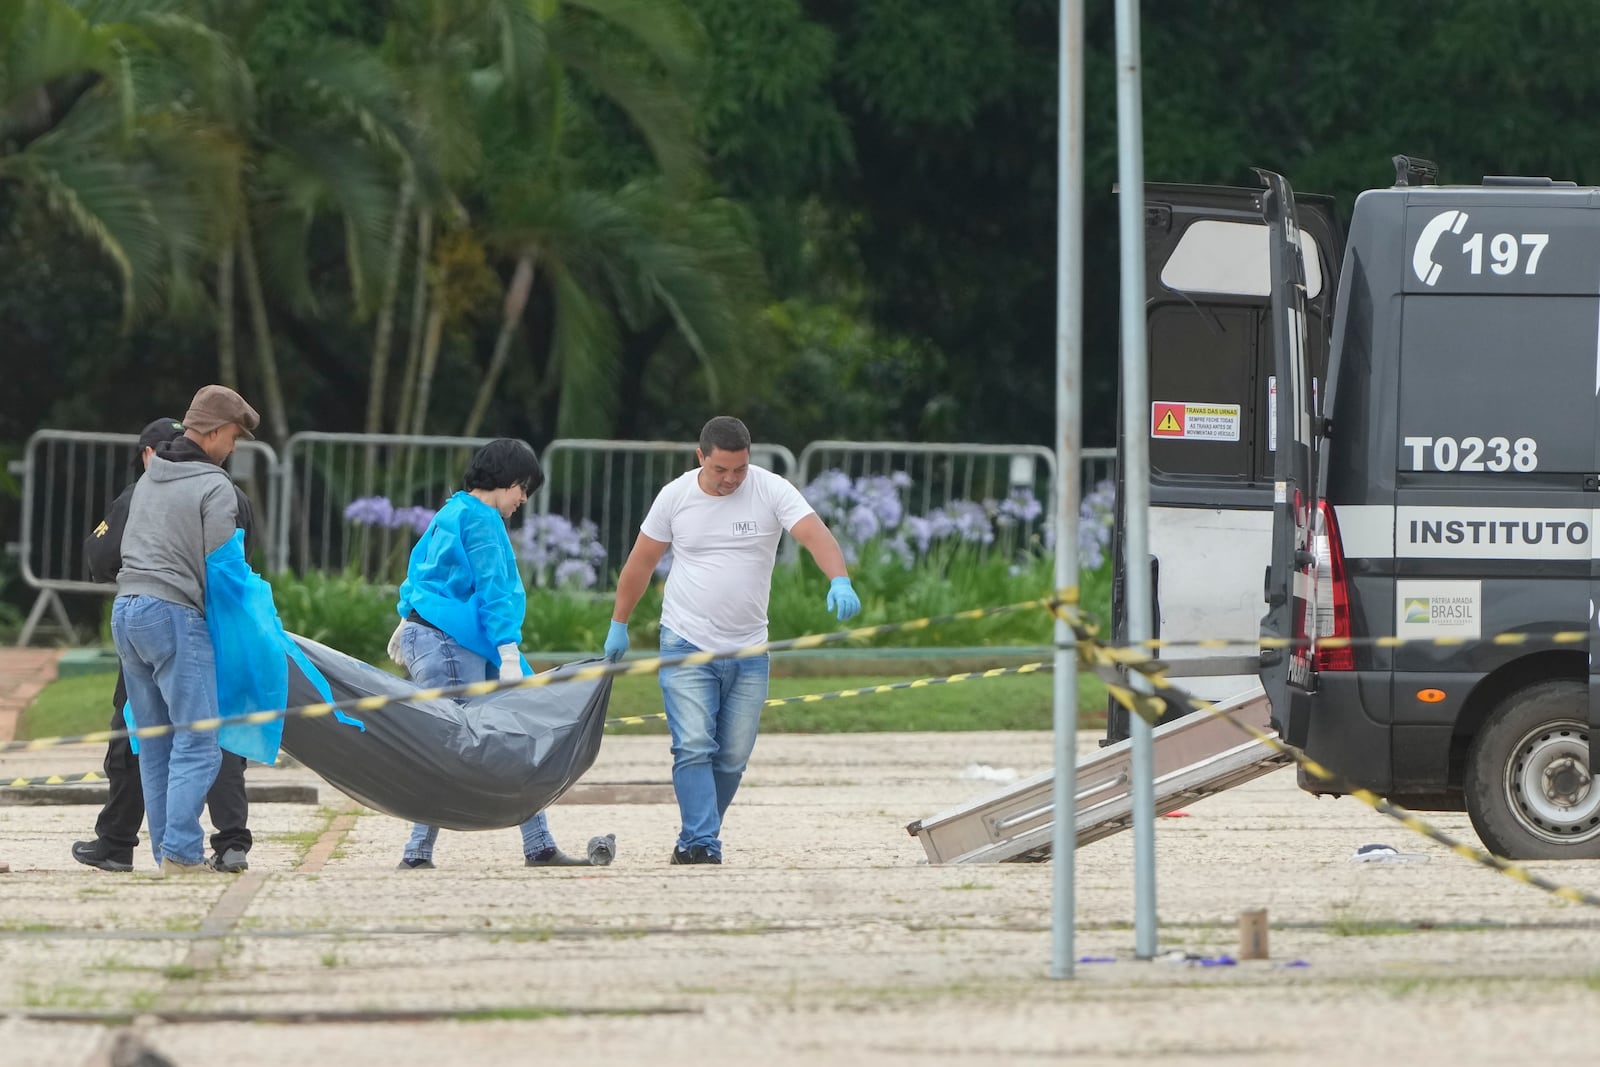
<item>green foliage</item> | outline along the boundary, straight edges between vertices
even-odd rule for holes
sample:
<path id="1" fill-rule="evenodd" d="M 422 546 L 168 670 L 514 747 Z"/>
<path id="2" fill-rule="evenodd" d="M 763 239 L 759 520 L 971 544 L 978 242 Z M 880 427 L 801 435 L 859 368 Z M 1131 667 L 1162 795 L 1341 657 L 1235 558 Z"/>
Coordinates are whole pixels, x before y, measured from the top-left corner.
<path id="1" fill-rule="evenodd" d="M 279 615 L 285 629 L 320 642 L 365 662 L 379 664 L 386 662 L 388 641 L 398 621 L 395 592 L 389 588 L 370 584 L 355 575 L 309 572 L 303 575 L 281 574 L 271 579 Z"/>
<path id="2" fill-rule="evenodd" d="M 0 441 L 20 441 L 37 426 L 129 430 L 181 402 L 218 369 L 219 340 L 256 326 L 240 353 L 277 350 L 286 420 L 294 429 L 357 429 L 375 364 L 374 320 L 389 327 L 387 351 L 403 355 L 427 333 L 429 258 L 416 250 L 419 209 L 443 232 L 463 226 L 486 255 L 467 318 L 441 340 L 429 426 L 456 429 L 490 377 L 483 429 L 541 441 L 568 430 L 641 438 L 682 437 L 717 406 L 761 414 L 774 438 L 856 437 L 1037 442 L 1052 440 L 1054 317 L 1057 4 L 1046 0 L 429 0 L 151 0 L 141 3 L 14 0 L 0 5 L 0 313 L 10 372 L 0 404 Z M 1267 165 L 1347 206 L 1356 190 L 1389 180 L 1389 155 L 1401 151 L 1436 157 L 1448 182 L 1516 172 L 1595 181 L 1600 133 L 1587 117 L 1600 102 L 1600 8 L 1587 0 L 1465 0 L 1447 5 L 1247 0 L 1147 0 L 1141 7 L 1145 168 L 1151 180 L 1253 184 L 1249 166 Z M 1085 432 L 1091 444 L 1113 439 L 1117 310 L 1115 47 L 1112 4 L 1086 5 Z M 265 295 L 259 312 L 237 279 L 235 322 L 221 322 L 218 262 L 244 216 Z M 516 264 L 531 261 L 534 283 L 515 316 L 492 321 Z M 265 409 L 267 366 L 242 365 L 239 385 Z M 393 426 L 396 370 L 375 406 Z M 504 373 L 484 370 L 498 346 Z"/>
<path id="3" fill-rule="evenodd" d="M 852 569 L 853 583 L 864 604 L 862 614 L 844 626 L 878 625 L 1039 599 L 1050 595 L 1053 563 L 1048 557 L 1025 557 L 1021 564 L 1008 563 L 1003 553 L 981 554 L 970 546 L 938 545 L 920 565 L 910 569 L 872 544 L 863 550 L 863 561 Z M 387 642 L 396 621 L 394 588 L 370 584 L 354 574 L 330 575 L 314 571 L 304 575 L 280 574 L 271 580 L 284 627 L 374 664 L 385 662 Z M 531 588 L 522 635 L 525 653 L 599 651 L 606 635 L 613 603 L 609 596 Z M 1048 646 L 1053 639 L 1051 618 L 1040 608 L 885 635 L 865 643 L 875 647 Z M 828 581 L 808 558 L 775 567 L 769 611 L 772 641 L 842 628 L 824 609 Z M 657 644 L 664 581 L 652 582 L 633 613 L 630 628 L 634 648 L 647 650 Z M 1084 572 L 1082 609 L 1093 618 L 1109 619 L 1109 562 L 1097 572 Z"/>
<path id="4" fill-rule="evenodd" d="M 546 652 L 600 652 L 609 628 L 612 606 L 612 598 L 571 591 L 532 589 L 528 591 L 527 611 L 522 632 L 524 652 L 531 655 Z M 657 582 L 644 594 L 634 613 L 631 634 L 635 647 L 651 647 L 658 642 L 661 587 Z"/>
<path id="5" fill-rule="evenodd" d="M 823 439 L 870 440 L 942 440 L 950 432 L 955 400 L 938 392 L 945 367 L 942 355 L 929 344 L 875 330 L 865 316 L 848 312 L 842 306 L 791 299 L 768 307 L 764 317 L 778 339 L 754 394 L 746 399 L 746 417 L 765 440 L 802 443 Z"/>
<path id="6" fill-rule="evenodd" d="M 711 80 L 698 113 L 714 172 L 733 194 L 762 202 L 775 198 L 804 196 L 824 186 L 851 166 L 853 152 L 848 127 L 828 87 L 835 61 L 834 35 L 825 27 L 806 17 L 799 0 L 692 0 L 712 42 Z"/>
<path id="7" fill-rule="evenodd" d="M 227 46 L 172 3 L 155 3 L 130 12 L 57 0 L 20 0 L 0 8 L 0 186 L 12 186 L 23 200 L 39 206 L 94 249 L 120 279 L 121 316 L 127 322 L 164 299 L 180 310 L 195 299 L 195 270 L 214 225 L 216 204 L 207 190 L 228 183 L 238 161 L 208 119 L 186 112 L 165 73 L 205 52 L 205 66 Z"/>

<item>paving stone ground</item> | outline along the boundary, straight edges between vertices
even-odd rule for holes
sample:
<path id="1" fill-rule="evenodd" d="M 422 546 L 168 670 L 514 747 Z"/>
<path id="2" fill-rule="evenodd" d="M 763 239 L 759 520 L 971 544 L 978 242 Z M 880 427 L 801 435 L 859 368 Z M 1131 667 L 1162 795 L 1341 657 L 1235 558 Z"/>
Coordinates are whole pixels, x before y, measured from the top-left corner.
<path id="1" fill-rule="evenodd" d="M 1049 980 L 1051 866 L 929 867 L 904 824 L 996 788 L 961 776 L 974 763 L 1032 773 L 1049 760 L 1049 737 L 1039 733 L 765 736 L 726 827 L 727 865 L 677 868 L 666 863 L 675 827 L 665 738 L 610 738 L 580 789 L 550 812 L 555 833 L 573 851 L 595 833 L 616 832 L 620 853 L 611 868 L 525 869 L 515 830 L 441 836 L 435 872 L 396 872 L 405 825 L 352 805 L 323 783 L 318 805 L 259 804 L 251 814 L 258 841 L 249 874 L 157 881 L 140 872 L 116 876 L 75 865 L 66 849 L 93 824 L 92 806 L 0 807 L 0 958 L 0 1062 L 12 1067 L 108 1064 L 108 1041 L 129 1034 L 180 1067 L 273 1065 L 516 1064 L 1079 1064 L 1501 1064 L 1509 1058 L 1591 1058 L 1600 972 L 1600 916 L 1473 866 L 1350 800 L 1314 800 L 1281 770 L 1157 823 L 1159 952 L 1210 958 L 1237 953 L 1239 912 L 1267 908 L 1271 958 L 1225 966 L 1134 959 L 1132 837 L 1124 833 L 1077 853 L 1075 954 L 1087 958 L 1071 981 Z M 0 756 L 5 777 L 92 769 L 98 751 L 65 749 Z M 1426 855 L 1425 863 L 1352 864 L 1353 850 L 1371 841 Z M 1538 866 L 1556 879 L 1600 890 L 1600 863 Z M 317 783 L 305 769 L 251 768 L 251 781 Z M 1470 839 L 1464 816 L 1448 815 L 1439 824 Z"/>

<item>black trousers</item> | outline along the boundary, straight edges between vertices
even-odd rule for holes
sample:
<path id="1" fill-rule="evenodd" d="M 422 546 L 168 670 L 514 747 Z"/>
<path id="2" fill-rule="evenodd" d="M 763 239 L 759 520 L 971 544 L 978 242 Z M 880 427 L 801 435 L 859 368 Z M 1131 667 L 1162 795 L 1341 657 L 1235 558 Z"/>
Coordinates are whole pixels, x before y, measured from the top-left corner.
<path id="1" fill-rule="evenodd" d="M 109 741 L 103 766 L 109 783 L 109 797 L 96 822 L 96 835 L 110 853 L 131 853 L 139 844 L 139 832 L 146 815 L 138 760 L 127 738 Z M 224 751 L 218 775 L 206 798 L 215 831 L 209 839 L 212 848 L 218 855 L 236 847 L 248 853 L 254 838 L 247 827 L 248 807 L 244 778 L 246 759 Z M 117 681 L 117 701 L 110 725 L 113 730 L 126 729 L 121 710 L 126 696 L 120 671 Z"/>

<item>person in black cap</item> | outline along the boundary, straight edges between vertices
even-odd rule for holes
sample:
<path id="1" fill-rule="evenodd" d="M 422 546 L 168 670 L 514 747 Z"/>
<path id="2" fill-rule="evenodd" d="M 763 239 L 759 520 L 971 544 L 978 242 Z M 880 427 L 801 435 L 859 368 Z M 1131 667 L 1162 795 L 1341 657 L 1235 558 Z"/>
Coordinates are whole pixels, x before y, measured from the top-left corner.
<path id="1" fill-rule="evenodd" d="M 109 741 L 103 765 L 110 789 L 108 800 L 97 819 L 94 840 L 73 842 L 71 854 L 78 862 L 107 871 L 130 871 L 145 811 L 139 765 L 128 738 Z M 141 432 L 133 461 L 134 479 L 112 503 L 104 519 L 84 541 L 84 554 L 91 581 L 113 583 L 121 566 L 121 544 L 134 484 L 146 469 L 158 446 L 182 438 L 186 426 L 173 418 L 160 418 L 148 424 Z M 209 863 L 214 869 L 231 873 L 246 870 L 253 837 L 247 826 L 248 808 L 244 779 L 245 758 L 224 752 L 218 775 L 206 799 L 216 831 L 210 838 L 213 853 Z M 122 712 L 127 699 L 125 678 L 118 667 L 110 729 L 122 731 L 126 726 Z M 247 496 L 238 490 L 238 523 L 245 531 L 247 554 L 253 542 L 253 512 Z"/>

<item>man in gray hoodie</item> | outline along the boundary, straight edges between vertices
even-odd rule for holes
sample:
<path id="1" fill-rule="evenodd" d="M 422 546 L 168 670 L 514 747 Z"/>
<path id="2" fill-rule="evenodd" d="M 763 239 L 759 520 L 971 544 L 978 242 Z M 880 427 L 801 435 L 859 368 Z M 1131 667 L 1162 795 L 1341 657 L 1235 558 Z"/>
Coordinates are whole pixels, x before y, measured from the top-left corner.
<path id="1" fill-rule="evenodd" d="M 185 434 L 158 447 L 130 499 L 111 625 L 137 727 L 187 724 L 219 714 L 214 653 L 204 613 L 207 556 L 228 541 L 238 527 L 238 501 L 233 484 L 221 467 L 239 438 L 252 439 L 260 416 L 238 393 L 222 385 L 207 385 L 197 392 L 183 419 Z M 220 767 L 221 753 L 215 731 L 184 731 L 142 739 L 139 757 L 150 841 L 162 875 L 207 871 L 200 813 Z"/>

